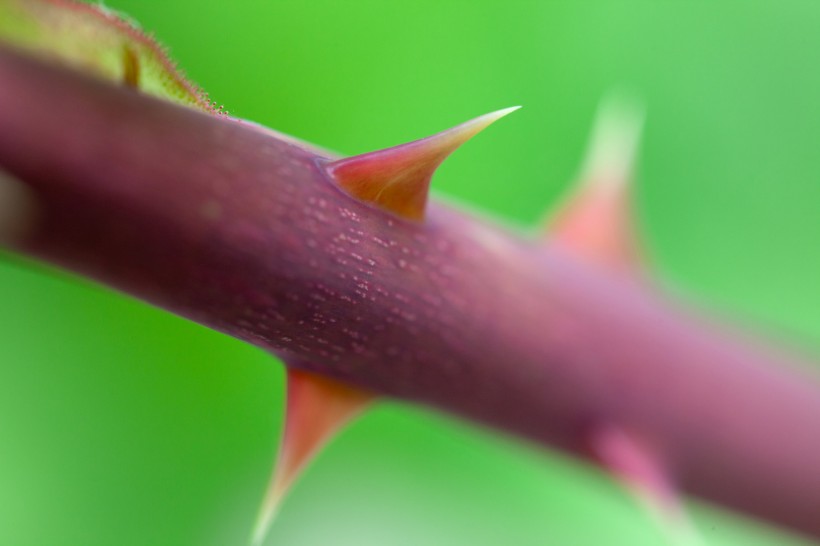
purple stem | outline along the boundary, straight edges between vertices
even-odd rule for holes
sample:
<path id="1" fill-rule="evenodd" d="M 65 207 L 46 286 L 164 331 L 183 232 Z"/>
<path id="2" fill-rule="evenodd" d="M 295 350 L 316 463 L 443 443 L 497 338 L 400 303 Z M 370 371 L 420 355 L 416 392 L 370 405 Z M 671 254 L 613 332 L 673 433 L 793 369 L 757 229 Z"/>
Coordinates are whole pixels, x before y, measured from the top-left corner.
<path id="1" fill-rule="evenodd" d="M 815 379 L 785 368 L 806 365 L 775 357 L 707 324 L 648 290 L 437 203 L 431 203 L 424 223 L 405 222 L 340 192 L 322 169 L 322 156 L 238 123 L 165 103 L 0 49 L 0 167 L 26 183 L 37 198 L 39 222 L 14 249 L 82 274 L 188 318 L 254 344 L 308 368 L 385 395 L 430 405 L 533 440 L 586 456 L 590 431 L 609 424 L 626 428 L 657 447 L 678 486 L 689 493 L 820 537 L 820 389 Z"/>

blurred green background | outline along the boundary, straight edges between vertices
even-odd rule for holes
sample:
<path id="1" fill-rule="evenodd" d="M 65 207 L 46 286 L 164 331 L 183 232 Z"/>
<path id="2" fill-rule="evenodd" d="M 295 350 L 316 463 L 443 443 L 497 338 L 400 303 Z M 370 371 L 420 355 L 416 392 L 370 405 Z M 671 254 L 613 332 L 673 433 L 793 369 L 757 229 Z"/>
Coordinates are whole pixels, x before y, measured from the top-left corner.
<path id="1" fill-rule="evenodd" d="M 107 6 L 128 13 L 167 44 L 182 67 L 232 113 L 345 153 L 359 153 L 421 137 L 488 111 L 516 104 L 526 107 L 465 146 L 440 171 L 434 183 L 437 194 L 530 230 L 576 174 L 599 98 L 613 87 L 626 87 L 645 100 L 648 116 L 637 191 L 641 224 L 657 272 L 669 290 L 793 344 L 820 354 L 820 70 L 820 4 L 808 1 L 440 1 L 236 0 L 232 2 L 108 0 Z M 282 367 L 262 352 L 117 294 L 3 255 L 0 272 L 0 544 L 12 546 L 245 545 L 270 471 L 282 417 Z M 663 541 L 652 520 L 604 475 L 566 459 L 420 409 L 390 403 L 366 415 L 326 450 L 292 491 L 267 545 L 658 545 Z M 693 505 L 697 525 L 709 545 L 807 544 L 770 528 Z"/>

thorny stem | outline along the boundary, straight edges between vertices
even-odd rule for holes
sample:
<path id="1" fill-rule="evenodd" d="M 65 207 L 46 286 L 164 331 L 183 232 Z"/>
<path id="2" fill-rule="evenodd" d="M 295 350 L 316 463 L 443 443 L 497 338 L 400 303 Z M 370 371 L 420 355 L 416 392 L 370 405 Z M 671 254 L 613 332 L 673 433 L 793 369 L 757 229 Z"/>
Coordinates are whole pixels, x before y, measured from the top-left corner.
<path id="1" fill-rule="evenodd" d="M 707 326 L 652 291 L 576 261 L 556 249 L 523 239 L 434 202 L 423 222 L 403 221 L 340 192 L 326 175 L 319 155 L 249 127 L 161 102 L 1 50 L 0 57 L 0 168 L 26 184 L 38 210 L 26 235 L 12 242 L 15 250 L 67 268 L 307 366 L 314 371 L 389 396 L 427 404 L 550 446 L 587 455 L 589 430 L 613 424 L 628 429 L 655 447 L 683 491 L 820 537 L 820 392 L 816 380 L 784 368 L 788 362 Z"/>

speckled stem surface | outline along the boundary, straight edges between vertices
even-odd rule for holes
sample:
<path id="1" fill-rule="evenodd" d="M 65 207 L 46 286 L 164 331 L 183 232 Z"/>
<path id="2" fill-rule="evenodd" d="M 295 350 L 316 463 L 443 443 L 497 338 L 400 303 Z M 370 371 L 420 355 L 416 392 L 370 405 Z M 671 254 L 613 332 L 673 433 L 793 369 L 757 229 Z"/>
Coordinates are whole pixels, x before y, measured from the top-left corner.
<path id="1" fill-rule="evenodd" d="M 584 455 L 591 430 L 612 424 L 627 428 L 656 447 L 682 490 L 820 537 L 820 391 L 816 379 L 785 368 L 791 364 L 706 325 L 653 292 L 435 202 L 423 223 L 401 220 L 341 193 L 322 169 L 323 157 L 243 124 L 164 103 L 0 50 L 0 168 L 24 181 L 36 198 L 38 212 L 34 228 L 13 249 L 90 277 L 163 308 L 309 366 L 313 370 L 386 395 L 430 405 L 544 444 Z"/>

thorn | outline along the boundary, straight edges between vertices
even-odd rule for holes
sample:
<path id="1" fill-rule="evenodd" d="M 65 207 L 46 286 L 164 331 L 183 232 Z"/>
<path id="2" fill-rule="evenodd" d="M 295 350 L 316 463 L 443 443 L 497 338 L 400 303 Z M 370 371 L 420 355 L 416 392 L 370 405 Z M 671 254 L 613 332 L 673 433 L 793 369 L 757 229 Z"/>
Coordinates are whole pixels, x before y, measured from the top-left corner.
<path id="1" fill-rule="evenodd" d="M 703 541 L 687 514 L 670 474 L 661 457 L 650 445 L 637 435 L 621 427 L 609 425 L 595 429 L 589 438 L 593 455 L 653 517 L 666 536 L 668 544 L 679 546 L 700 546 Z"/>
<path id="2" fill-rule="evenodd" d="M 253 546 L 261 545 L 270 529 L 282 500 L 303 469 L 336 432 L 364 409 L 374 399 L 373 395 L 321 376 L 289 367 L 287 371 L 287 398 L 284 430 L 275 469 L 253 531 L 252 540 Z"/>
<path id="3" fill-rule="evenodd" d="M 494 122 L 519 108 L 512 107 L 487 114 L 432 136 L 405 144 L 332 162 L 327 167 L 328 174 L 346 191 L 361 200 L 375 204 L 397 215 L 414 220 L 421 220 L 424 216 L 430 181 L 437 167 L 454 151 L 461 145 Z"/>
<path id="4" fill-rule="evenodd" d="M 594 125 L 582 174 L 547 225 L 547 237 L 578 255 L 595 263 L 619 270 L 636 271 L 640 269 L 641 259 L 635 230 L 631 200 L 631 186 L 634 176 L 634 167 L 644 120 L 644 112 L 639 104 L 622 96 L 610 95 L 601 102 Z"/>

